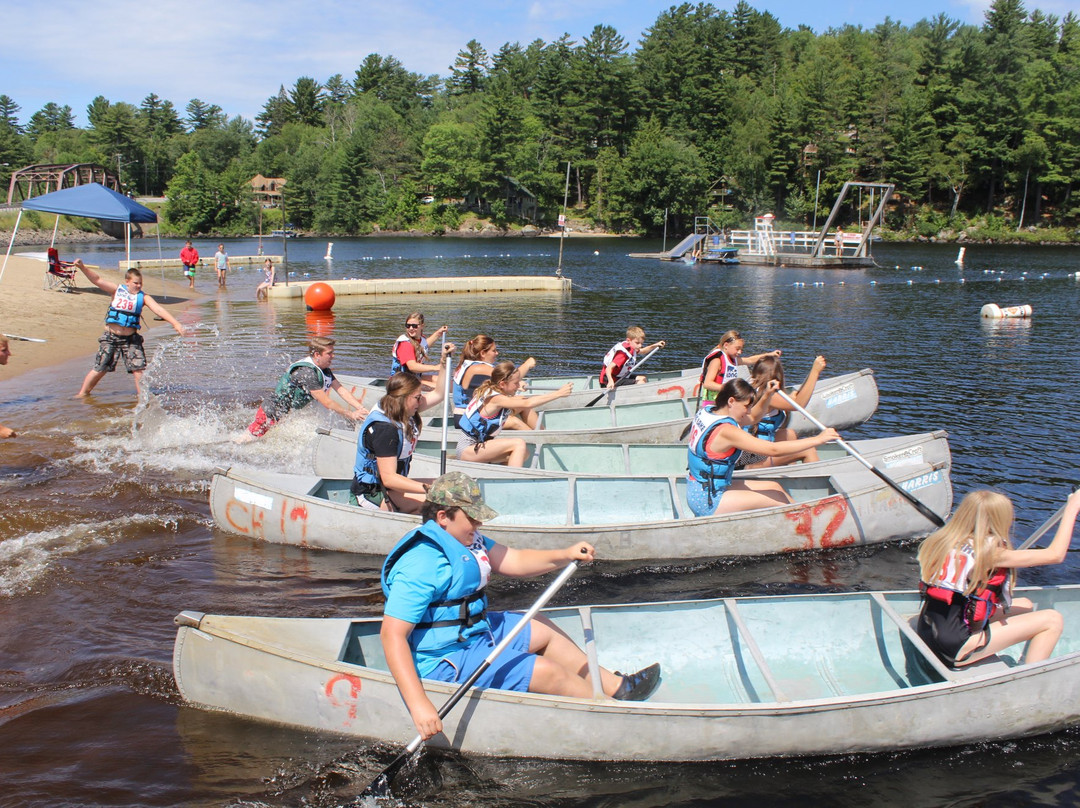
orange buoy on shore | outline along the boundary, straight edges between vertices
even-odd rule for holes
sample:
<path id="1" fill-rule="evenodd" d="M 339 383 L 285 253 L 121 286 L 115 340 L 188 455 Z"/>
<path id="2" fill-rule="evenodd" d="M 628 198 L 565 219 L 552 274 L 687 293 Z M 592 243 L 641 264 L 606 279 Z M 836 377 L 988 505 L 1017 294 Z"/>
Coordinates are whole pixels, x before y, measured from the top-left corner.
<path id="1" fill-rule="evenodd" d="M 983 306 L 981 310 L 981 317 L 993 319 L 1012 318 L 1030 318 L 1033 312 L 1032 307 L 1028 304 L 1004 307 L 999 307 L 998 305 L 990 303 Z"/>
<path id="2" fill-rule="evenodd" d="M 316 311 L 330 311 L 335 303 L 336 296 L 334 290 L 329 284 L 321 282 L 316 282 L 307 288 L 304 295 L 304 300 L 309 310 Z"/>

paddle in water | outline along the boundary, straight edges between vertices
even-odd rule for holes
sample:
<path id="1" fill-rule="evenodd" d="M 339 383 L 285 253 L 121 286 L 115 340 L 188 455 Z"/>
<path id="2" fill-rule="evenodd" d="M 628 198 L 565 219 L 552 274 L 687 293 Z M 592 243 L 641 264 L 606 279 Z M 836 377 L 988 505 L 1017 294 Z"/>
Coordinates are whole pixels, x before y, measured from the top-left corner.
<path id="1" fill-rule="evenodd" d="M 577 569 L 577 562 L 570 562 L 517 623 L 495 647 L 468 679 L 456 690 L 438 711 L 439 719 L 445 718 L 453 708 L 465 695 L 471 687 L 558 591 Z M 390 796 L 390 782 L 423 743 L 423 737 L 418 735 L 408 744 L 403 752 L 391 762 L 359 796 L 358 800 L 353 802 L 353 806 L 359 806 L 359 800 L 369 797 L 377 798 Z"/>
<path id="2" fill-rule="evenodd" d="M 906 499 L 924 516 L 939 528 L 945 525 L 944 519 L 937 514 L 875 466 L 842 438 L 838 438 L 837 443 L 850 455 Z M 782 390 L 775 391 L 796 410 L 809 420 L 816 427 L 822 430 L 827 427 Z"/>
<path id="3" fill-rule="evenodd" d="M 628 375 L 616 381 L 612 390 L 606 390 L 585 405 L 587 407 L 593 406 L 616 388 L 628 384 L 636 383 L 636 381 L 632 376 Z M 647 361 L 661 349 L 657 347 L 644 356 L 634 365 L 633 369 L 638 368 Z"/>

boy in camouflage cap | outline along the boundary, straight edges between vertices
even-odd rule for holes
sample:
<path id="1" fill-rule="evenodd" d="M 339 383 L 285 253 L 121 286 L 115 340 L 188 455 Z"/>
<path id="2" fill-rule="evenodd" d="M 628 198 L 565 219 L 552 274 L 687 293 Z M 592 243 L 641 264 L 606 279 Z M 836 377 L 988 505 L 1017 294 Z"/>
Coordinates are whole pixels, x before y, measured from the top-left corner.
<path id="1" fill-rule="evenodd" d="M 540 575 L 564 567 L 572 561 L 592 561 L 595 548 L 583 541 L 560 550 L 514 549 L 496 543 L 479 532 L 482 522 L 498 515 L 484 502 L 478 482 L 461 472 L 451 472 L 436 479 L 427 494 L 421 515 L 424 524 L 406 534 L 391 551 L 382 568 L 382 587 L 386 599 L 381 637 L 387 663 L 420 735 L 426 740 L 442 731 L 442 722 L 420 679 L 461 683 L 478 670 L 491 651 L 521 621 L 521 613 L 488 611 L 484 591 L 491 572 L 520 577 Z M 593 689 L 585 653 L 546 617 L 534 617 L 474 683 L 476 687 L 593 698 Z M 600 668 L 600 689 L 612 699 L 646 700 L 660 683 L 660 666 L 655 664 L 628 676 Z"/>

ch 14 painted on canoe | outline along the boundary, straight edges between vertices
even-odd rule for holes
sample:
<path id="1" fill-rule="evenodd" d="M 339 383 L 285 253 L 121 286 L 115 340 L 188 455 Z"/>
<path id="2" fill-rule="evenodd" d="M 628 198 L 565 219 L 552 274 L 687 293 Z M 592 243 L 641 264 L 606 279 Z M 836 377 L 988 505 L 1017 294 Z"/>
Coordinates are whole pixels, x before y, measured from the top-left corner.
<path id="1" fill-rule="evenodd" d="M 484 534 L 509 546 L 556 550 L 580 539 L 591 542 L 602 560 L 672 560 L 748 556 L 870 544 L 924 535 L 933 526 L 903 496 L 852 458 L 832 461 L 824 474 L 812 465 L 754 472 L 747 476 L 777 481 L 793 500 L 792 504 L 739 513 L 693 517 L 686 506 L 686 475 L 585 477 L 570 474 L 540 478 L 478 477 L 485 501 L 501 515 L 483 526 Z M 223 530 L 276 543 L 378 555 L 386 553 L 402 535 L 417 524 L 418 517 L 350 505 L 350 478 L 331 478 L 239 469 L 218 469 L 211 482 L 210 505 L 215 523 Z M 924 445 L 919 462 L 903 463 L 885 471 L 891 479 L 937 514 L 947 515 L 952 505 L 949 452 L 943 432 Z"/>

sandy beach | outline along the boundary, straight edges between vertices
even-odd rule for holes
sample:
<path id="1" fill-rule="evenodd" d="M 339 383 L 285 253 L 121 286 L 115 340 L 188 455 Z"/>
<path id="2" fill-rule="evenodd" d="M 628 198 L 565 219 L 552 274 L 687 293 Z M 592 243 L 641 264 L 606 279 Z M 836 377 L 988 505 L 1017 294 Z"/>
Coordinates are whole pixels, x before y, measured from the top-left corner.
<path id="1" fill-rule="evenodd" d="M 13 254 L 9 259 L 0 284 L 0 333 L 47 340 L 41 343 L 9 338 L 12 357 L 0 373 L 0 382 L 31 370 L 62 363 L 81 356 L 91 356 L 97 351 L 97 340 L 103 330 L 103 322 L 110 298 L 79 273 L 75 278 L 75 291 L 43 290 L 46 262 Z M 184 284 L 146 274 L 144 289 L 183 323 L 180 313 L 203 295 Z M 98 267 L 88 262 L 106 279 L 121 282 L 124 276 L 114 267 Z M 143 318 L 143 332 L 165 324 L 156 321 L 148 310 Z M 73 253 L 64 260 L 76 257 Z"/>

